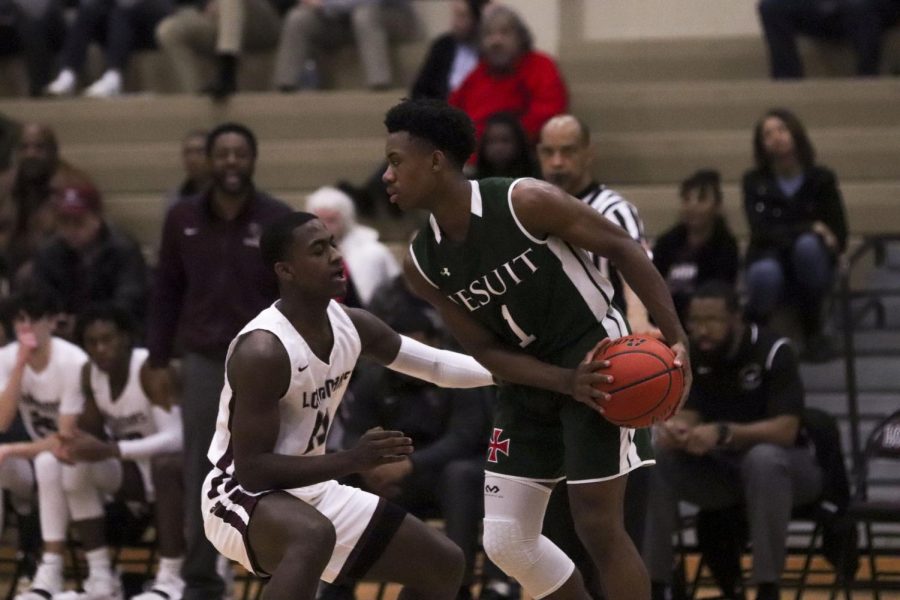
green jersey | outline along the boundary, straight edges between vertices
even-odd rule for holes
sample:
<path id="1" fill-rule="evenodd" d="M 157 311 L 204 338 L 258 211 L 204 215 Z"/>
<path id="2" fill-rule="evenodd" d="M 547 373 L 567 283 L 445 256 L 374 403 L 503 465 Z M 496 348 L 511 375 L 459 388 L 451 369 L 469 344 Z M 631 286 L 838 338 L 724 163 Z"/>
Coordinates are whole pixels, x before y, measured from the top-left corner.
<path id="1" fill-rule="evenodd" d="M 446 238 L 433 216 L 411 244 L 411 255 L 417 268 L 427 281 L 501 339 L 546 362 L 572 367 L 572 348 L 587 348 L 603 337 L 617 338 L 628 333 L 626 321 L 611 303 L 614 288 L 592 263 L 587 252 L 553 236 L 539 240 L 523 228 L 512 207 L 511 192 L 519 180 L 492 178 L 472 183 L 470 224 L 464 240 L 454 241 Z"/>

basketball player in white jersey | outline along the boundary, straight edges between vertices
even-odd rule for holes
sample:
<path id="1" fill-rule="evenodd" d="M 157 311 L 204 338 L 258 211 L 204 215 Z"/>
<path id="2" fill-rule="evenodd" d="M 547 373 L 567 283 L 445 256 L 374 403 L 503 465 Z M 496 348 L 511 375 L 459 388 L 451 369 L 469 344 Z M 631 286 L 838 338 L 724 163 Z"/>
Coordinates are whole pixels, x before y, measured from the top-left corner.
<path id="1" fill-rule="evenodd" d="M 57 457 L 75 466 L 64 467 L 64 490 L 72 518 L 87 554 L 96 553 L 107 556 L 104 522 L 104 496 L 111 495 L 121 500 L 154 503 L 160 560 L 157 577 L 146 592 L 135 597 L 140 600 L 180 599 L 184 588 L 180 573 L 184 551 L 182 480 L 182 427 L 179 407 L 173 405 L 168 390 L 149 389 L 146 376 L 148 350 L 133 347 L 133 325 L 127 313 L 113 306 L 93 306 L 79 316 L 77 336 L 91 359 L 81 370 L 81 382 L 84 398 L 84 410 L 78 421 L 79 428 L 73 434 L 61 434 Z M 107 572 L 90 570 L 83 593 L 66 596 L 75 599 L 108 600 Z"/>
<path id="2" fill-rule="evenodd" d="M 393 369 L 447 387 L 476 387 L 493 384 L 491 375 L 470 357 L 436 349 L 401 336 L 367 311 L 342 307 L 331 299 L 344 293 L 346 284 L 340 253 L 323 223 L 309 213 L 292 213 L 271 224 L 263 233 L 260 245 L 263 258 L 279 278 L 280 300 L 245 326 L 229 349 L 216 429 L 208 457 L 215 466 L 205 481 L 202 498 L 206 535 L 220 552 L 256 573 L 270 578 L 264 594 L 266 600 L 313 599 L 319 578 L 328 582 L 364 579 L 403 584 L 402 599 L 452 600 L 457 594 L 464 569 L 462 552 L 452 542 L 411 515 L 367 492 L 337 483 L 334 479 L 402 459 L 413 451 L 409 438 L 397 431 L 369 430 L 351 450 L 325 454 L 327 432 L 358 358 L 364 356 Z"/>
<path id="3" fill-rule="evenodd" d="M 0 445 L 0 487 L 9 491 L 14 505 L 19 510 L 26 510 L 33 500 L 36 481 L 38 486 L 39 511 L 44 548 L 42 557 L 29 589 L 17 596 L 17 600 L 43 600 L 63 590 L 63 556 L 69 515 L 62 497 L 62 467 L 51 452 L 59 443 L 58 432 L 73 430 L 83 402 L 79 386 L 79 372 L 88 358 L 80 348 L 53 335 L 59 307 L 53 295 L 47 289 L 34 287 L 24 290 L 13 298 L 11 304 L 16 340 L 0 350 L 0 428 L 6 431 L 19 411 L 31 441 Z"/>

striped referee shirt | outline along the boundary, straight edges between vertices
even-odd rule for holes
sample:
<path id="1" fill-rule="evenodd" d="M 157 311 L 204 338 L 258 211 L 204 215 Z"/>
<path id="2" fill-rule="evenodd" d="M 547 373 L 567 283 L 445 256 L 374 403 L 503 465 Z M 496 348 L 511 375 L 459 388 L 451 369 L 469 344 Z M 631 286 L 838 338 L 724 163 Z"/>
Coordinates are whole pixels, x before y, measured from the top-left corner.
<path id="1" fill-rule="evenodd" d="M 586 189 L 576 196 L 612 222 L 626 230 L 632 238 L 644 248 L 649 258 L 653 258 L 646 241 L 643 223 L 635 206 L 626 200 L 616 192 L 596 182 L 592 182 Z M 592 260 L 602 274 L 610 280 L 615 288 L 614 303 L 621 308 L 626 308 L 622 290 L 622 283 L 617 271 L 607 258 L 591 254 Z"/>

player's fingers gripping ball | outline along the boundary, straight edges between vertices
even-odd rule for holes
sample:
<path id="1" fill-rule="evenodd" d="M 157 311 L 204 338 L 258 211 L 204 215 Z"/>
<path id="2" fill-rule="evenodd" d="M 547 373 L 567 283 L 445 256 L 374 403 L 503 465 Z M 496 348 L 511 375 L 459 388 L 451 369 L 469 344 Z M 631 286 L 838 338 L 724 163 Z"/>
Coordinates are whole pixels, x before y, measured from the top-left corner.
<path id="1" fill-rule="evenodd" d="M 677 410 L 684 386 L 683 368 L 675 366 L 675 353 L 664 343 L 652 337 L 643 335 L 629 335 L 618 339 L 599 348 L 592 360 L 597 361 L 609 360 L 610 366 L 603 370 L 604 374 L 612 375 L 612 383 L 601 382 L 594 384 L 597 389 L 609 394 L 609 400 L 603 403 L 604 418 L 618 425 L 635 428 L 648 427 L 657 422 L 667 420 Z"/>

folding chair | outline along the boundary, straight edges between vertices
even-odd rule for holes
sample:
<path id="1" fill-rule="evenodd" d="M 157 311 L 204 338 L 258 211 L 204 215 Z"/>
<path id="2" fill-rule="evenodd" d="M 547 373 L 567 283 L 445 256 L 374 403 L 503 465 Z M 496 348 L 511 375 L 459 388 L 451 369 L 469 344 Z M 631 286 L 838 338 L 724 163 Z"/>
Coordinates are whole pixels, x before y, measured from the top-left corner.
<path id="1" fill-rule="evenodd" d="M 880 600 L 880 591 L 884 589 L 900 589 L 900 573 L 895 571 L 883 572 L 879 570 L 877 557 L 879 553 L 874 544 L 873 524 L 900 524 L 900 497 L 895 495 L 889 499 L 878 499 L 870 498 L 870 474 L 873 463 L 877 461 L 895 461 L 900 465 L 900 409 L 879 422 L 867 439 L 859 471 L 856 478 L 856 488 L 847 513 L 854 521 L 863 525 L 864 535 L 863 551 L 868 557 L 872 590 L 876 600 Z"/>

